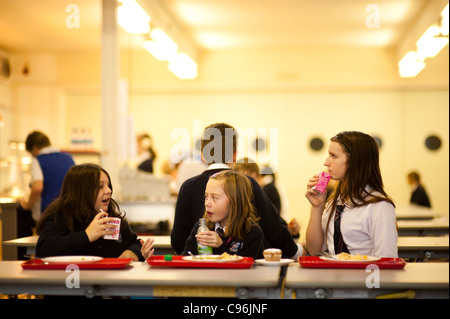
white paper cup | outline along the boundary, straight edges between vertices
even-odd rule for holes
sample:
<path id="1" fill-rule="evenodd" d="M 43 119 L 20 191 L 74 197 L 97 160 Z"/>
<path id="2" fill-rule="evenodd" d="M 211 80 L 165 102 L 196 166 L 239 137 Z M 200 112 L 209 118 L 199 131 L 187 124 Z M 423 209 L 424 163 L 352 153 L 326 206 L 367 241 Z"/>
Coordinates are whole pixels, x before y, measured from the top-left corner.
<path id="1" fill-rule="evenodd" d="M 120 228 L 121 218 L 111 217 L 109 218 L 113 220 L 112 221 L 107 223 L 107 225 L 109 224 L 117 226 L 114 228 L 109 229 L 107 230 L 112 230 L 114 229 L 115 233 L 111 235 L 104 235 L 103 237 L 104 239 L 113 240 L 119 240 L 120 230 Z"/>

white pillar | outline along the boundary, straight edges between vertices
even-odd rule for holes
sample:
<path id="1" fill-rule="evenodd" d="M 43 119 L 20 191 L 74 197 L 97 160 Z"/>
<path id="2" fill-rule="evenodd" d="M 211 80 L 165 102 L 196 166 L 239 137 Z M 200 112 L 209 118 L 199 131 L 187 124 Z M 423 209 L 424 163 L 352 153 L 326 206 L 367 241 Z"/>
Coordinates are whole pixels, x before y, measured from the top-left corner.
<path id="1" fill-rule="evenodd" d="M 117 14 L 117 0 L 102 0 L 102 39 L 101 58 L 102 110 L 102 141 L 101 164 L 109 173 L 114 186 L 119 184 L 118 178 L 119 162 L 118 145 L 120 131 L 117 126 L 119 114 L 118 106 L 119 96 L 119 69 L 118 28 L 116 16 Z"/>

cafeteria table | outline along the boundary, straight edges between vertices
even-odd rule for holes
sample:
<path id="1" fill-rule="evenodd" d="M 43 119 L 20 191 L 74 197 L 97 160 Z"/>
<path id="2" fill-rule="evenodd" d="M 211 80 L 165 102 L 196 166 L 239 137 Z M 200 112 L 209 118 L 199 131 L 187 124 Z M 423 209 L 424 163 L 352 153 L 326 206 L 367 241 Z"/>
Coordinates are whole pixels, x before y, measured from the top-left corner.
<path id="1" fill-rule="evenodd" d="M 399 236 L 431 236 L 449 235 L 449 221 L 448 217 L 439 217 L 428 220 L 401 220 L 397 221 Z"/>
<path id="2" fill-rule="evenodd" d="M 97 296 L 135 296 L 158 297 L 216 297 L 239 298 L 266 298 L 275 299 L 280 297 L 280 267 L 254 266 L 248 269 L 188 268 L 154 267 L 144 262 L 134 262 L 128 267 L 123 269 L 93 270 L 81 269 L 79 275 L 79 288 L 67 288 L 66 281 L 71 272 L 63 269 L 59 270 L 50 270 L 22 269 L 21 261 L 0 261 L 0 294 L 15 295 L 26 293 L 33 295 L 63 295 L 92 297 Z"/>
<path id="3" fill-rule="evenodd" d="M 34 295 L 60 295 L 93 297 L 100 296 L 195 297 L 244 298 L 264 298 L 268 299 L 289 298 L 392 298 L 400 297 L 415 298 L 449 298 L 449 263 L 409 263 L 402 269 L 379 269 L 379 287 L 368 287 L 367 280 L 372 274 L 365 269 L 326 269 L 304 268 L 296 262 L 286 266 L 269 267 L 260 265 L 253 265 L 251 269 L 167 268 L 150 266 L 144 262 L 134 262 L 127 269 L 109 270 L 80 270 L 79 279 L 79 288 L 67 288 L 66 282 L 71 273 L 64 270 L 23 270 L 20 261 L 0 261 L 0 294 L 16 295 L 26 293 Z"/>
<path id="4" fill-rule="evenodd" d="M 407 263 L 403 269 L 379 269 L 379 287 L 375 286 L 371 280 L 375 270 L 359 269 L 338 269 L 304 268 L 297 263 L 293 263 L 288 268 L 285 281 L 285 295 L 294 298 L 315 298 L 319 299 L 332 298 L 422 298 L 426 299 L 443 298 L 449 299 L 449 263 Z"/>
<path id="5" fill-rule="evenodd" d="M 448 260 L 449 256 L 449 236 L 403 236 L 398 238 L 398 254 L 400 258 L 409 259 L 409 261 L 424 261 L 432 259 L 444 259 Z"/>
<path id="6" fill-rule="evenodd" d="M 396 212 L 397 220 L 428 220 L 444 216 L 444 214 L 433 209 L 427 207 L 411 204 L 396 204 Z"/>
<path id="7" fill-rule="evenodd" d="M 9 247 L 26 247 L 26 254 L 29 256 L 35 255 L 36 246 L 39 236 L 30 236 L 4 241 L 3 244 L 4 246 Z M 171 246 L 170 240 L 170 236 L 137 236 L 145 241 L 148 237 L 154 239 L 155 256 L 156 255 L 173 254 L 173 250 Z"/>
<path id="8" fill-rule="evenodd" d="M 399 257 L 410 259 L 409 261 L 416 260 L 422 260 L 449 258 L 449 236 L 438 236 L 434 237 L 428 236 L 404 236 L 398 238 L 398 245 Z M 3 242 L 3 246 L 14 247 L 25 247 L 27 250 L 27 255 L 31 256 L 35 254 L 35 249 L 38 238 L 38 236 L 30 236 L 28 237 L 19 238 Z M 173 254 L 173 250 L 170 243 L 170 236 L 138 236 L 142 239 L 153 238 L 155 241 L 154 245 L 155 249 L 155 255 Z"/>

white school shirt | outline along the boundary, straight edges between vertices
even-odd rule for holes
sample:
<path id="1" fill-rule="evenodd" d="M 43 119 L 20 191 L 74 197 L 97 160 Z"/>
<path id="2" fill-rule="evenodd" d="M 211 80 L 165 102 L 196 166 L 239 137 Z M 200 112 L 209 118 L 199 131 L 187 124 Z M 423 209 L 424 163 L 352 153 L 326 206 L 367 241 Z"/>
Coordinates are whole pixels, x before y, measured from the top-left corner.
<path id="1" fill-rule="evenodd" d="M 394 206 L 385 201 L 366 205 L 359 207 L 350 207 L 346 206 L 341 216 L 341 232 L 345 243 L 348 249 L 351 254 L 357 254 L 381 257 L 398 257 L 398 250 L 397 245 L 398 233 L 396 227 L 396 215 Z M 324 234 L 324 248 L 334 255 L 334 212 L 330 212 L 331 207 L 327 207 L 322 216 L 322 229 L 325 232 L 330 213 L 333 214 L 329 223 L 327 234 Z"/>

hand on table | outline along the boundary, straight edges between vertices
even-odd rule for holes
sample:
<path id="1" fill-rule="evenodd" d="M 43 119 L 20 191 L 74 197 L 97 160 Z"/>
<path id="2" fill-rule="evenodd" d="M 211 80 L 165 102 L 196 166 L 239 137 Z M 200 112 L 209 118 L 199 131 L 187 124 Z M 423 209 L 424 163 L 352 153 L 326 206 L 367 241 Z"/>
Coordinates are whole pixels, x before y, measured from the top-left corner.
<path id="1" fill-rule="evenodd" d="M 140 241 L 142 246 L 141 247 L 141 252 L 145 260 L 146 260 L 152 256 L 154 252 L 154 248 L 153 247 L 154 243 L 154 239 L 149 238 L 145 241 L 141 239 Z"/>

